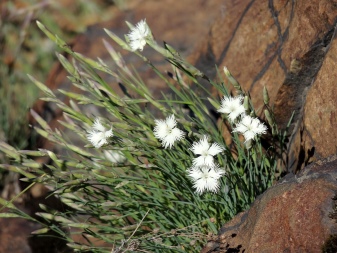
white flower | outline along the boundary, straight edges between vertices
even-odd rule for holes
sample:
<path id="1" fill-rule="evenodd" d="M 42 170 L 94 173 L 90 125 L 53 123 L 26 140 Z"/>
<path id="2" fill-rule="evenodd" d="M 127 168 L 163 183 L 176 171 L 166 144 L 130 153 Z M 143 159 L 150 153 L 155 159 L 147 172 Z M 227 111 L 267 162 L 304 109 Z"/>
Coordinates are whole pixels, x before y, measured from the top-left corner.
<path id="1" fill-rule="evenodd" d="M 242 103 L 243 99 L 243 96 L 237 96 L 233 98 L 234 97 L 228 96 L 230 97 L 225 97 L 222 99 L 220 109 L 219 107 L 218 112 L 226 114 L 231 122 L 235 122 L 234 121 L 238 116 L 243 114 L 245 113 L 245 109 Z"/>
<path id="2" fill-rule="evenodd" d="M 201 166 L 193 167 L 188 171 L 188 175 L 193 181 L 193 187 L 196 188 L 196 192 L 197 194 L 201 194 L 206 190 L 215 193 L 218 191 L 220 185 L 219 184 L 219 180 L 225 173 L 225 171 L 221 169 L 220 170 L 218 166 L 210 166 L 205 165 Z"/>
<path id="3" fill-rule="evenodd" d="M 213 157 L 224 150 L 225 149 L 218 144 L 214 142 L 211 146 L 208 142 L 207 136 L 205 136 L 198 142 L 194 142 L 192 145 L 191 149 L 193 153 L 200 156 L 194 159 L 193 160 L 193 165 L 196 166 L 200 166 L 205 165 L 210 166 L 214 166 L 214 159 Z"/>
<path id="4" fill-rule="evenodd" d="M 164 148 L 170 147 L 171 148 L 173 146 L 174 142 L 183 138 L 184 138 L 185 133 L 181 130 L 176 127 L 177 123 L 175 118 L 173 114 L 164 120 L 155 120 L 156 125 L 154 129 L 154 136 L 158 139 L 162 141 L 162 144 Z"/>
<path id="5" fill-rule="evenodd" d="M 123 152 L 111 150 L 104 150 L 103 152 L 106 159 L 107 159 L 113 163 L 120 163 L 124 162 L 126 158 L 125 157 L 122 153 Z"/>
<path id="6" fill-rule="evenodd" d="M 92 128 L 87 135 L 88 140 L 90 141 L 95 148 L 99 148 L 105 144 L 109 143 L 108 142 L 108 138 L 113 136 L 113 134 L 112 129 L 108 130 L 103 126 L 98 118 L 96 118 L 92 127 Z"/>
<path id="7" fill-rule="evenodd" d="M 142 21 L 138 22 L 134 28 L 132 28 L 128 35 L 127 35 L 130 40 L 130 46 L 132 50 L 132 51 L 136 51 L 138 48 L 141 52 L 146 44 L 146 36 L 147 38 L 150 34 L 150 30 L 145 20 L 140 20 Z"/>
<path id="8" fill-rule="evenodd" d="M 247 115 L 242 118 L 242 119 L 236 126 L 233 131 L 234 132 L 238 132 L 244 135 L 245 141 L 246 142 L 255 138 L 256 135 L 266 134 L 267 127 L 262 123 L 260 121 L 258 118 L 252 118 L 251 116 Z"/>

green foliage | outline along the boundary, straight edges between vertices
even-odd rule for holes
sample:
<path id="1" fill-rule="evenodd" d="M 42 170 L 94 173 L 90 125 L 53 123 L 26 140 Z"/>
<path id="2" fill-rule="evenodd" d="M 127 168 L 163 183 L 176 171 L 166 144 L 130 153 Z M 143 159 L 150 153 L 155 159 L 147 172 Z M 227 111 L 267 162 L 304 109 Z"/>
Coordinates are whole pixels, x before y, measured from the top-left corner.
<path id="1" fill-rule="evenodd" d="M 83 0 L 72 2 L 70 1 L 67 7 L 67 1 L 13 0 L 15 1 L 4 1 L 1 5 L 0 32 L 0 74 L 1 78 L 0 93 L 0 140 L 5 141 L 18 148 L 23 148 L 27 146 L 29 141 L 35 141 L 26 139 L 29 135 L 28 122 L 28 108 L 30 108 L 39 96 L 39 91 L 36 86 L 31 83 L 27 77 L 27 73 L 31 74 L 34 73 L 34 77 L 40 80 L 45 80 L 56 58 L 54 54 L 56 48 L 55 44 L 51 41 L 40 31 L 36 25 L 35 20 L 38 19 L 68 40 L 72 39 L 76 33 L 83 32 L 88 25 L 111 18 L 113 3 L 104 3 L 104 1 L 93 1 Z M 122 5 L 116 1 L 115 5 L 122 7 Z M 5 158 L 0 157 L 0 161 Z"/>
<path id="2" fill-rule="evenodd" d="M 78 32 L 84 32 L 87 26 L 105 20 L 110 19 L 115 8 L 113 4 L 121 8 L 127 6 L 127 0 L 122 3 L 118 1 L 113 2 L 84 0 L 76 1 L 51 1 L 29 0 L 12 0 L 10 1 L 2 1 L 0 8 L 1 9 L 0 22 L 0 74 L 1 78 L 0 85 L 0 140 L 4 141 L 17 148 L 27 148 L 27 146 L 35 146 L 35 138 L 30 133 L 28 121 L 29 109 L 40 95 L 37 87 L 31 83 L 26 73 L 30 74 L 34 73 L 34 77 L 40 80 L 45 80 L 53 65 L 56 59 L 55 55 L 56 45 L 51 41 L 40 31 L 36 25 L 35 20 L 39 19 L 68 41 L 72 39 Z M 5 187 L 7 175 L 4 171 L 0 170 L 0 191 Z M 0 162 L 7 162 L 6 158 L 0 154 Z"/>
<path id="3" fill-rule="evenodd" d="M 248 208 L 255 198 L 273 184 L 284 147 L 285 133 L 280 133 L 274 123 L 271 109 L 268 104 L 268 93 L 264 91 L 266 113 L 272 132 L 263 147 L 261 138 L 256 137 L 253 142 L 245 143 L 237 133 L 231 133 L 231 143 L 226 143 L 223 136 L 228 130 L 233 131 L 233 125 L 223 117 L 216 121 L 205 104 L 209 103 L 217 109 L 220 105 L 220 97 L 213 96 L 200 82 L 201 78 L 207 81 L 222 95 L 229 95 L 228 86 L 219 73 L 219 81 L 213 82 L 200 71 L 188 63 L 169 45 L 160 46 L 151 38 L 146 42 L 173 65 L 173 79 L 164 75 L 147 59 L 139 52 L 135 52 L 161 79 L 172 90 L 171 94 L 164 94 L 161 100 L 156 99 L 136 72 L 127 67 L 120 56 L 109 43 L 105 42 L 108 51 L 118 67 L 111 71 L 104 62 L 89 59 L 71 50 L 63 40 L 46 29 L 44 25 L 38 23 L 39 28 L 62 49 L 75 59 L 75 65 L 59 54 L 58 58 L 68 72 L 71 82 L 82 90 L 84 94 L 77 94 L 64 90 L 60 91 L 72 100 L 68 105 L 60 101 L 50 89 L 40 82 L 31 77 L 32 82 L 45 94 L 45 100 L 55 102 L 64 112 L 64 120 L 59 121 L 65 128 L 78 135 L 83 145 L 74 145 L 63 132 L 52 130 L 44 120 L 32 110 L 32 115 L 41 126 L 34 128 L 39 134 L 67 150 L 67 155 L 59 155 L 47 150 L 31 151 L 15 149 L 4 143 L 0 144 L 0 149 L 12 159 L 12 165 L 0 165 L 4 169 L 16 171 L 24 175 L 27 182 L 44 184 L 53 189 L 53 193 L 69 208 L 62 212 L 42 206 L 45 211 L 38 214 L 45 222 L 46 227 L 60 234 L 75 251 L 86 252 L 198 252 L 207 239 L 209 234 L 216 233 L 221 225 L 239 212 Z M 221 180 L 221 186 L 217 194 L 210 193 L 196 194 L 191 181 L 187 175 L 187 170 L 192 166 L 193 152 L 188 148 L 203 135 L 210 135 L 210 140 L 225 147 L 225 152 L 216 156 L 219 166 L 226 170 L 226 174 Z M 187 134 L 184 140 L 177 142 L 171 150 L 163 148 L 153 134 L 156 118 L 154 113 L 164 118 L 170 115 L 175 115 L 181 129 Z M 106 145 L 98 149 L 88 145 L 87 134 L 95 120 L 92 116 L 85 113 L 87 106 L 96 106 L 105 111 L 105 116 L 100 118 L 104 126 L 112 127 L 114 135 Z M 249 99 L 230 72 L 226 69 L 226 76 L 238 94 L 246 95 L 245 103 L 247 115 L 257 115 Z M 100 77 L 99 72 L 105 72 L 123 84 L 124 96 L 120 95 Z M 128 43 L 108 32 L 111 38 L 125 49 L 130 50 Z M 88 241 L 86 245 L 80 244 L 72 237 L 71 232 L 80 234 Z M 43 156 L 50 158 L 50 164 L 40 164 L 33 159 Z M 121 154 L 124 159 L 112 161 L 106 153 Z M 106 242 L 110 247 L 96 247 L 93 238 Z M 19 214 L 15 207 L 7 206 L 13 211 L 3 215 Z M 189 89 L 192 82 L 198 89 Z M 43 229 L 35 232 L 38 234 L 47 232 Z"/>

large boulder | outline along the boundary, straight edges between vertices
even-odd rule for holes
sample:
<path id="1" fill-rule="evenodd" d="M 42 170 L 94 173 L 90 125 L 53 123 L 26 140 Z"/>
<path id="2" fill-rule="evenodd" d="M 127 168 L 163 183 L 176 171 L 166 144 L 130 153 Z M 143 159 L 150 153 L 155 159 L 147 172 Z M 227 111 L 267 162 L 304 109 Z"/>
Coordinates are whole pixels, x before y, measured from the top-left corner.
<path id="1" fill-rule="evenodd" d="M 214 78 L 216 74 L 213 66 L 217 64 L 220 69 L 226 65 L 246 91 L 250 92 L 255 107 L 260 109 L 263 104 L 262 93 L 263 86 L 267 87 L 271 101 L 274 105 L 277 123 L 281 128 L 285 128 L 294 111 L 294 119 L 289 131 L 290 137 L 288 163 L 288 170 L 297 171 L 314 159 L 326 157 L 337 152 L 337 147 L 334 142 L 337 132 L 335 126 L 337 122 L 335 117 L 336 107 L 334 103 L 336 99 L 334 68 L 336 63 L 334 42 L 337 12 L 337 2 L 328 0 L 298 1 L 286 1 L 282 0 L 260 1 L 239 0 L 234 2 L 230 0 L 223 4 L 222 12 L 212 26 L 209 33 L 204 42 L 194 55 L 194 61 L 198 67 L 206 73 L 210 78 Z"/>
<path id="2" fill-rule="evenodd" d="M 209 66 L 215 63 L 221 68 L 226 65 L 245 89 L 249 91 L 257 109 L 262 106 L 262 87 L 266 86 L 275 109 L 275 117 L 279 126 L 284 129 L 293 113 L 294 117 L 289 129 L 288 160 L 288 171 L 297 172 L 310 163 L 337 153 L 335 141 L 337 133 L 336 111 L 337 89 L 335 84 L 336 76 L 336 35 L 337 1 L 254 1 L 242 0 L 234 3 L 228 2 L 223 15 L 218 17 L 205 41 L 194 56 L 195 63 L 212 79 L 216 74 Z M 209 242 L 201 252 L 336 252 L 336 228 L 335 221 L 329 218 L 335 207 L 334 197 L 336 190 L 336 161 L 320 166 L 316 164 L 304 169 L 298 176 L 290 176 L 257 199 L 249 210 L 236 216 L 221 229 L 218 236 Z"/>
<path id="3" fill-rule="evenodd" d="M 227 253 L 232 252 L 241 253 L 245 252 L 254 253 L 297 252 L 323 252 L 328 253 L 337 252 L 337 237 L 336 210 L 337 204 L 336 200 L 337 186 L 337 156 L 311 165 L 307 167 L 297 175 L 289 175 L 276 185 L 269 189 L 253 203 L 250 209 L 239 214 L 221 228 L 218 235 L 208 242 L 201 252 L 202 253 L 222 252 Z"/>
<path id="4" fill-rule="evenodd" d="M 306 151 L 310 150 L 314 151 L 314 156 L 317 160 L 337 153 L 337 147 L 336 143 L 337 137 L 337 117 L 336 103 L 337 99 L 337 84 L 336 86 L 337 74 L 336 70 L 337 68 L 337 42 L 335 35 L 336 30 L 333 30 L 333 38 L 326 48 L 320 48 L 327 51 L 322 62 L 322 66 L 315 79 L 311 87 L 308 91 L 307 97 L 304 106 L 303 119 L 301 133 L 302 131 L 301 140 L 302 144 Z M 307 152 L 304 154 L 308 157 L 311 154 Z"/>

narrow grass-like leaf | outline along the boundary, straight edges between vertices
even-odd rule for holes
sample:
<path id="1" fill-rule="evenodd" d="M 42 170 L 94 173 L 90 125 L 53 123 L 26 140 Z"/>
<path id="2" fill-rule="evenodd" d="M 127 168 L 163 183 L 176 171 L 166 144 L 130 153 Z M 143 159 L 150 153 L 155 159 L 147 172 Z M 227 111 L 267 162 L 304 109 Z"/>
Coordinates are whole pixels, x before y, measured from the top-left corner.
<path id="1" fill-rule="evenodd" d="M 0 150 L 10 157 L 16 160 L 20 160 L 20 155 L 18 151 L 8 144 L 2 141 L 0 141 Z"/>
<path id="2" fill-rule="evenodd" d="M 0 213 L 0 218 L 22 218 L 22 216 L 18 214 L 12 213 Z"/>
<path id="3" fill-rule="evenodd" d="M 51 129 L 47 122 L 39 115 L 32 109 L 30 109 L 30 112 L 33 117 L 39 124 L 43 129 L 47 131 L 51 131 Z"/>
<path id="4" fill-rule="evenodd" d="M 74 66 L 61 54 L 56 54 L 57 57 L 62 65 L 68 72 L 70 74 L 77 79 L 80 79 L 80 76 L 78 72 Z"/>
<path id="5" fill-rule="evenodd" d="M 54 98 L 56 98 L 55 94 L 45 85 L 42 83 L 38 81 L 34 78 L 32 76 L 28 75 L 29 79 L 42 91 L 49 97 Z"/>

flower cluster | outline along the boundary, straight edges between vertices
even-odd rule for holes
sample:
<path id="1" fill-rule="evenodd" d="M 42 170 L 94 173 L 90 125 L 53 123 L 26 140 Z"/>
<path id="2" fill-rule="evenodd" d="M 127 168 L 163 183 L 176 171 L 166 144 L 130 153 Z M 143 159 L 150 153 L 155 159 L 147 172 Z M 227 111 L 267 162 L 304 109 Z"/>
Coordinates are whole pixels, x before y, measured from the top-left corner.
<path id="1" fill-rule="evenodd" d="M 209 144 L 207 136 L 203 136 L 203 137 L 199 142 L 195 142 L 190 149 L 195 155 L 198 155 L 198 157 L 194 158 L 192 162 L 192 167 L 187 171 L 188 175 L 193 181 L 194 187 L 198 194 L 202 194 L 206 190 L 213 192 L 217 192 L 219 185 L 219 178 L 225 173 L 224 170 L 219 169 L 219 167 L 214 161 L 214 156 L 223 151 L 225 149 L 216 143 Z M 173 114 L 164 120 L 155 120 L 154 136 L 161 141 L 164 148 L 172 148 L 175 142 L 180 140 L 185 137 L 185 133 L 177 127 L 177 123 Z"/>
<path id="2" fill-rule="evenodd" d="M 198 194 L 202 194 L 206 190 L 216 193 L 219 188 L 219 180 L 225 173 L 225 171 L 219 168 L 219 167 L 214 161 L 214 157 L 225 149 L 217 143 L 209 144 L 207 136 L 202 136 L 204 137 L 198 141 L 200 142 L 194 142 L 192 145 L 191 150 L 195 155 L 199 155 L 198 157 L 193 159 L 193 165 L 188 171 L 188 175 L 193 181 L 193 186 Z"/>
<path id="3" fill-rule="evenodd" d="M 219 179 L 225 174 L 224 170 L 219 168 L 219 165 L 214 162 L 214 156 L 215 156 L 225 150 L 217 143 L 209 144 L 207 136 L 203 136 L 198 142 L 194 142 L 190 149 L 197 157 L 192 160 L 192 167 L 188 169 L 188 176 L 193 180 L 193 186 L 198 194 L 202 194 L 205 190 L 215 193 L 219 190 Z M 243 96 L 239 96 L 235 97 L 224 97 L 221 102 L 221 105 L 217 112 L 226 114 L 231 123 L 237 122 L 232 132 L 240 132 L 244 137 L 246 142 L 253 140 L 256 135 L 260 135 L 266 133 L 267 127 L 258 119 L 245 114 L 245 109 L 243 103 Z M 164 148 L 172 148 L 175 142 L 184 138 L 184 132 L 176 127 L 177 123 L 173 114 L 164 120 L 155 120 L 156 125 L 154 129 L 154 136 L 161 141 Z"/>
<path id="4" fill-rule="evenodd" d="M 196 190 L 196 194 L 201 194 L 205 191 L 209 191 L 215 193 L 220 189 L 220 178 L 227 172 L 218 165 L 214 157 L 226 149 L 217 143 L 209 143 L 208 136 L 204 135 L 198 141 L 193 143 L 190 149 L 195 156 L 192 160 L 192 166 L 187 170 L 187 174 L 193 182 L 193 186 Z M 245 106 L 243 105 L 244 97 L 241 95 L 235 97 L 225 96 L 221 101 L 221 105 L 217 112 L 225 114 L 230 122 L 234 125 L 233 132 L 237 132 L 243 135 L 246 142 L 250 143 L 256 136 L 266 133 L 267 128 L 258 118 L 254 118 L 246 114 Z M 153 131 L 154 137 L 157 138 L 165 149 L 173 147 L 176 142 L 185 138 L 185 133 L 177 127 L 177 121 L 173 113 L 164 120 L 160 119 L 156 119 Z M 129 39 L 129 45 L 133 51 L 143 49 L 147 42 L 146 40 L 151 37 L 151 32 L 145 20 L 142 20 L 133 27 L 127 36 Z M 97 148 L 98 148 L 108 143 L 108 138 L 113 136 L 112 129 L 108 130 L 96 119 L 93 125 L 93 129 L 87 135 L 90 142 Z M 111 153 L 105 152 L 106 157 L 112 161 L 117 163 L 125 157 L 120 153 Z"/>
<path id="5" fill-rule="evenodd" d="M 225 97 L 222 99 L 220 109 L 219 107 L 218 112 L 226 114 L 230 121 L 230 122 L 234 123 L 239 117 L 239 123 L 238 121 L 232 132 L 237 132 L 241 133 L 244 137 L 246 142 L 254 139 L 258 135 L 265 134 L 267 129 L 267 128 L 258 118 L 254 118 L 250 116 L 245 114 L 245 109 L 242 103 L 243 98 L 241 95 L 236 97 Z"/>
<path id="6" fill-rule="evenodd" d="M 190 149 L 196 157 L 192 159 L 192 167 L 187 170 L 187 174 L 193 180 L 193 186 L 196 190 L 196 194 L 201 194 L 205 191 L 216 193 L 220 186 L 219 179 L 225 174 L 225 170 L 221 169 L 213 157 L 226 150 L 217 143 L 209 143 L 208 138 L 205 134 L 198 142 L 194 142 Z M 239 117 L 240 119 L 232 131 L 242 133 L 246 142 L 255 138 L 256 135 L 264 134 L 268 128 L 264 124 L 260 122 L 258 118 L 254 118 L 246 114 L 242 103 L 243 97 L 239 96 L 237 97 L 224 97 L 218 110 L 220 112 L 228 114 L 228 117 L 231 122 L 235 122 Z M 165 149 L 172 148 L 176 141 L 179 141 L 185 137 L 185 133 L 177 127 L 177 122 L 173 113 L 164 120 L 155 119 L 155 126 L 153 130 L 154 136 L 161 141 L 162 145 Z M 108 138 L 113 136 L 112 129 L 108 130 L 102 125 L 99 119 L 96 119 L 91 130 L 88 135 L 89 140 L 97 149 L 108 142 Z M 113 161 L 118 158 L 112 157 Z"/>

